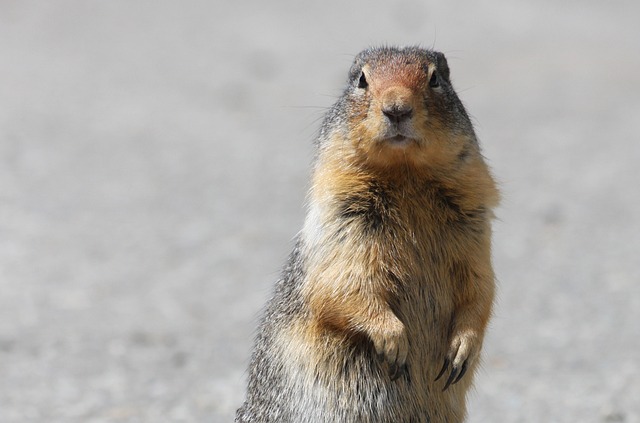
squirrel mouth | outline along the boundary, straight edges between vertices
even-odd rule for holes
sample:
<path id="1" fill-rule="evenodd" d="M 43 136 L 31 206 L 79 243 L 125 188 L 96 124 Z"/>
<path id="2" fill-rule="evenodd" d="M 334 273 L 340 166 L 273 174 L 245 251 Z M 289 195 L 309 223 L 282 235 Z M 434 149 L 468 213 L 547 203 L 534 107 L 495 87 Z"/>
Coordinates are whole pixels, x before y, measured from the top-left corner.
<path id="1" fill-rule="evenodd" d="M 395 136 L 390 138 L 385 139 L 385 142 L 394 147 L 402 147 L 406 146 L 412 142 L 412 139 L 409 138 L 405 136 L 399 134 Z"/>

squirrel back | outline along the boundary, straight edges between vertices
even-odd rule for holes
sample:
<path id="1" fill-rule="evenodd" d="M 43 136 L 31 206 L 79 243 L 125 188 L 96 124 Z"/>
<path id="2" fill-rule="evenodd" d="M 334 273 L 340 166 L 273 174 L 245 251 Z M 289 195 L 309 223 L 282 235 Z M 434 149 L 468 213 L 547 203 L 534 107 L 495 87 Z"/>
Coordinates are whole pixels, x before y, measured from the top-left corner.
<path id="1" fill-rule="evenodd" d="M 494 278 L 491 262 L 491 217 L 499 195 L 481 154 L 470 119 L 451 85 L 448 65 L 442 53 L 416 48 L 382 48 L 366 49 L 354 59 L 345 91 L 326 116 L 319 135 L 306 221 L 260 324 L 250 368 L 247 399 L 236 415 L 237 422 L 461 422 L 466 415 L 465 397 L 475 371 L 494 296 Z"/>

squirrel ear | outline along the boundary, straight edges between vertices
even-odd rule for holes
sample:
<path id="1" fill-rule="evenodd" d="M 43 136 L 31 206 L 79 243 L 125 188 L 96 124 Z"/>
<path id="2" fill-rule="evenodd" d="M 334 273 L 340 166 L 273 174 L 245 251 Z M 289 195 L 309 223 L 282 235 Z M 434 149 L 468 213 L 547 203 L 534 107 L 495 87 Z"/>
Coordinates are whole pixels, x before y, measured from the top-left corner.
<path id="1" fill-rule="evenodd" d="M 349 76 L 348 78 L 350 82 L 357 80 L 361 75 L 363 67 L 365 63 L 365 58 L 369 51 L 370 50 L 364 50 L 355 57 L 351 67 L 349 71 Z"/>
<path id="2" fill-rule="evenodd" d="M 350 69 L 348 79 L 350 82 L 358 80 L 361 76 L 362 72 L 362 65 L 363 64 L 358 61 L 355 61 Z"/>
<path id="3" fill-rule="evenodd" d="M 441 76 L 448 82 L 450 82 L 450 69 L 449 69 L 447 61 L 443 53 L 437 52 L 436 53 L 436 66 Z"/>

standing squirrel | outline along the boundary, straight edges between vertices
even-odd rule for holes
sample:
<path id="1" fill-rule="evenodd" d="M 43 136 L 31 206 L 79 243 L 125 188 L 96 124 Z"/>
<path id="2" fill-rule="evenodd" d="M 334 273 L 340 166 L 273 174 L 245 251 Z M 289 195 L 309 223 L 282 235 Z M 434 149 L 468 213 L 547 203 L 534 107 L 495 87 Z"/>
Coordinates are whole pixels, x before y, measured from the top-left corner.
<path id="1" fill-rule="evenodd" d="M 460 422 L 466 418 L 465 396 L 472 382 L 494 298 L 495 281 L 491 263 L 491 219 L 499 198 L 495 183 L 483 159 L 471 121 L 451 84 L 449 68 L 444 54 L 416 47 L 398 48 L 370 48 L 358 54 L 350 70 L 347 88 L 325 117 L 319 136 L 305 223 L 261 321 L 249 369 L 247 398 L 236 414 L 236 422 L 286 422 L 297 423 L 348 422 Z"/>

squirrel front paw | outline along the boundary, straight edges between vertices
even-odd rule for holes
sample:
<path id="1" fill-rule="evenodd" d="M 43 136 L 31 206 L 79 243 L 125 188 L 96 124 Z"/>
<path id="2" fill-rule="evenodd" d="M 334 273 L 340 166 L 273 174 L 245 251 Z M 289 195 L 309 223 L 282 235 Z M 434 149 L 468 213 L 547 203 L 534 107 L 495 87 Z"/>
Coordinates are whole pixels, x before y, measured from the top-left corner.
<path id="1" fill-rule="evenodd" d="M 405 327 L 403 323 L 394 315 L 390 312 L 390 316 L 386 318 L 381 325 L 373 330 L 370 335 L 377 353 L 388 363 L 390 376 L 392 380 L 398 379 L 402 373 L 406 371 L 406 363 L 409 345 Z"/>
<path id="2" fill-rule="evenodd" d="M 480 350 L 480 342 L 477 333 L 473 331 L 465 331 L 457 334 L 452 339 L 449 350 L 445 358 L 443 367 L 435 379 L 435 381 L 439 380 L 447 371 L 450 371 L 449 376 L 442 391 L 448 390 L 449 386 L 460 381 L 468 369 L 476 359 Z"/>

